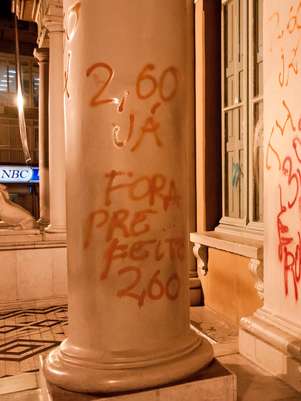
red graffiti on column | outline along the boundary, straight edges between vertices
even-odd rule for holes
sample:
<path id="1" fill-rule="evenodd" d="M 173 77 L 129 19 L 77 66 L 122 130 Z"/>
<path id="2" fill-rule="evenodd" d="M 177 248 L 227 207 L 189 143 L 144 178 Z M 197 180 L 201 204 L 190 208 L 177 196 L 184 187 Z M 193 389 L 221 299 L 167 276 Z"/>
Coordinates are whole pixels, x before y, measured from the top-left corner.
<path id="1" fill-rule="evenodd" d="M 150 107 L 150 113 L 144 120 L 140 126 L 136 127 L 137 113 L 131 110 L 129 114 L 129 123 L 124 139 L 121 139 L 123 130 L 119 124 L 112 122 L 112 138 L 114 146 L 121 149 L 131 143 L 130 151 L 134 152 L 140 148 L 143 142 L 145 142 L 147 137 L 152 137 L 156 146 L 161 148 L 163 144 L 162 136 L 160 132 L 161 122 L 154 116 L 163 104 L 171 101 L 177 95 L 179 80 L 179 74 L 177 68 L 170 66 L 164 70 L 158 79 L 154 75 L 156 67 L 152 64 L 146 64 L 137 77 L 135 86 L 137 98 L 143 101 L 149 101 L 157 94 L 160 98 Z M 109 91 L 110 87 L 115 75 L 115 71 L 109 64 L 102 62 L 97 62 L 89 67 L 86 72 L 87 77 L 93 77 L 98 91 L 90 98 L 90 106 L 94 107 L 107 104 L 117 105 L 117 113 L 123 113 L 129 100 L 130 90 L 123 90 L 123 97 L 111 97 L 103 98 L 104 91 Z"/>
<path id="2" fill-rule="evenodd" d="M 139 263 L 150 261 L 155 263 L 165 259 L 174 265 L 183 261 L 185 256 L 185 242 L 184 238 L 165 234 L 164 238 L 145 237 L 150 235 L 152 224 L 152 217 L 156 217 L 160 211 L 167 213 L 170 208 L 180 208 L 180 198 L 174 181 L 161 174 L 135 176 L 133 172 L 125 172 L 113 170 L 104 175 L 107 181 L 104 193 L 104 206 L 89 213 L 86 223 L 84 234 L 83 248 L 88 251 L 94 244 L 94 251 L 99 239 L 106 244 L 100 264 L 101 268 L 100 277 L 101 281 L 107 280 L 113 275 L 117 273 L 119 277 L 125 277 L 126 285 L 118 290 L 116 295 L 121 298 L 128 297 L 136 300 L 139 307 L 143 307 L 145 300 L 155 301 L 165 297 L 171 301 L 177 299 L 180 289 L 180 282 L 178 274 L 174 273 L 162 280 L 160 270 L 156 271 L 152 277 L 144 277 L 147 273 Z M 139 205 L 141 201 L 144 207 L 137 210 L 131 210 L 126 208 L 112 209 L 112 205 L 121 197 L 129 204 Z M 161 231 L 166 232 L 166 228 Z"/>

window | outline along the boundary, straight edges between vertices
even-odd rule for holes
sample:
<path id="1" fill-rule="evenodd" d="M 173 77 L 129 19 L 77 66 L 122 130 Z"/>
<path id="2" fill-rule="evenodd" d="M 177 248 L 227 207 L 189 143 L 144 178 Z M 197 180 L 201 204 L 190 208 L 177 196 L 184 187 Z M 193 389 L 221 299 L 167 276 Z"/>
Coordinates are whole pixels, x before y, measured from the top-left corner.
<path id="1" fill-rule="evenodd" d="M 263 62 L 262 35 L 263 23 L 262 18 L 263 0 L 222 0 L 222 101 L 222 151 L 223 213 L 218 229 L 240 229 L 257 232 L 263 230 L 263 106 Z"/>
<path id="2" fill-rule="evenodd" d="M 4 53 L 0 54 L 0 102 L 6 105 L 16 107 L 16 67 L 15 56 Z M 30 57 L 21 56 L 21 77 L 24 101 L 25 107 L 36 108 L 38 107 L 39 77 L 38 66 L 32 56 Z"/>
<path id="3" fill-rule="evenodd" d="M 16 93 L 16 70 L 15 65 L 11 64 L 12 63 L 2 62 L 0 60 L 0 92 L 5 93 Z"/>
<path id="4" fill-rule="evenodd" d="M 22 62 L 21 65 L 21 78 L 22 84 L 23 96 L 29 96 L 30 94 L 30 83 L 29 72 L 30 68 L 29 63 Z"/>
<path id="5" fill-rule="evenodd" d="M 32 68 L 32 85 L 33 103 L 33 107 L 38 107 L 39 103 L 39 70 L 38 65 L 34 64 Z"/>
<path id="6" fill-rule="evenodd" d="M 11 118 L 0 117 L 0 164 L 4 164 L 8 163 L 13 164 L 24 164 L 24 155 L 20 138 L 18 122 L 17 119 Z M 32 164 L 38 164 L 38 120 L 27 120 L 27 131 L 29 148 L 32 159 Z"/>

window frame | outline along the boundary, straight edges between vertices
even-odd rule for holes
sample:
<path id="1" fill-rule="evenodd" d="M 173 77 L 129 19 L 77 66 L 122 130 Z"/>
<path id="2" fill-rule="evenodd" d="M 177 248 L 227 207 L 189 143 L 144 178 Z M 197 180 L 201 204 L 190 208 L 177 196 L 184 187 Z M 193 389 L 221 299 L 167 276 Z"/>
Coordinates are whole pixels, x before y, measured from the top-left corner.
<path id="1" fill-rule="evenodd" d="M 33 73 L 38 65 L 34 58 L 30 56 L 20 56 L 20 60 L 21 66 L 27 64 L 28 83 L 29 81 L 28 94 L 23 89 L 23 95 L 25 102 L 25 108 L 34 109 L 38 109 L 38 105 L 35 107 L 33 96 L 34 98 L 33 87 Z M 17 94 L 16 90 L 11 92 L 8 77 L 7 80 L 7 91 L 0 91 L 0 105 L 12 107 L 17 107 L 15 99 Z M 0 52 L 0 63 L 6 64 L 7 74 L 10 65 L 16 65 L 15 55 L 10 53 Z M 21 80 L 23 86 L 23 72 L 21 67 Z"/>
<path id="2" fill-rule="evenodd" d="M 254 75 L 255 61 L 254 56 L 255 36 L 255 20 L 254 9 L 257 1 L 262 8 L 263 0 L 242 0 L 244 5 L 241 17 L 242 19 L 242 26 L 247 28 L 242 30 L 244 34 L 242 51 L 243 57 L 243 71 L 244 75 L 243 80 L 242 91 L 243 95 L 242 99 L 238 99 L 239 94 L 237 86 L 239 83 L 239 77 L 234 83 L 234 103 L 229 106 L 225 101 L 226 96 L 225 89 L 225 78 L 226 74 L 225 67 L 225 28 L 225 11 L 230 2 L 233 2 L 234 14 L 242 11 L 239 7 L 240 0 L 221 0 L 221 114 L 222 126 L 221 130 L 222 188 L 222 216 L 215 230 L 223 232 L 243 233 L 248 235 L 263 238 L 263 221 L 255 221 L 254 205 L 256 201 L 254 190 L 253 160 L 254 138 L 254 116 L 255 104 L 262 102 L 263 98 L 262 92 L 259 96 L 253 96 L 254 90 Z M 227 188 L 231 179 L 226 162 L 226 129 L 225 124 L 227 111 L 238 109 L 242 106 L 243 119 L 242 134 L 238 135 L 242 137 L 244 153 L 243 160 L 244 165 L 242 174 L 246 174 L 243 180 L 243 186 L 241 191 L 243 198 L 242 202 L 238 193 L 239 208 L 241 208 L 243 217 L 232 217 L 227 214 L 227 203 L 230 199 L 227 195 Z M 233 55 L 239 52 L 237 45 L 241 39 L 238 36 L 242 34 L 238 31 L 239 21 L 235 26 L 235 37 L 233 40 Z M 238 63 L 234 63 L 234 68 L 237 68 Z M 238 77 L 236 69 L 234 76 Z M 264 168 L 261 165 L 259 169 Z M 239 123 L 239 116 L 237 120 Z"/>

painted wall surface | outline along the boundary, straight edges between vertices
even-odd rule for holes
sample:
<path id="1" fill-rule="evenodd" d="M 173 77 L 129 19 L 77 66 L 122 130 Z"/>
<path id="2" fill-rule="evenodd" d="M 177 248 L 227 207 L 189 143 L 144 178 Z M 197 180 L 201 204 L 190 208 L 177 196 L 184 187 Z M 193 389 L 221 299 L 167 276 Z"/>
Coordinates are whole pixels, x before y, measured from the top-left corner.
<path id="1" fill-rule="evenodd" d="M 209 256 L 208 275 L 202 278 L 202 285 L 204 293 L 205 305 L 211 308 L 222 315 L 233 324 L 238 325 L 241 317 L 251 315 L 255 310 L 261 306 L 261 302 L 257 293 L 254 287 L 255 280 L 248 268 L 249 259 L 245 257 L 214 249 L 209 249 Z"/>
<path id="2" fill-rule="evenodd" d="M 47 300 L 49 304 L 54 300 L 67 296 L 67 274 L 66 247 L 60 248 L 19 249 L 9 249 L 0 251 L 1 268 L 1 276 L 6 278 L 0 281 L 0 308 L 11 308 L 24 306 L 27 302 L 41 302 Z"/>
<path id="3" fill-rule="evenodd" d="M 265 307 L 280 317 L 299 324 L 301 323 L 301 180 L 301 102 L 300 98 L 301 84 L 301 1 L 265 0 L 264 5 L 264 115 L 265 149 L 265 210 Z"/>

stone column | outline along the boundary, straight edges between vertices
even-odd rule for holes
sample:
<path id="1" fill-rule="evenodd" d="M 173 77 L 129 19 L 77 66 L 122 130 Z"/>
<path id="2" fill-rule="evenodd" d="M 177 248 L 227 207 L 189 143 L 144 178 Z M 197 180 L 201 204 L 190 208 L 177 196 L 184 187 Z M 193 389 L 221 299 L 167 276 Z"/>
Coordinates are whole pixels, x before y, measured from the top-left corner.
<path id="1" fill-rule="evenodd" d="M 51 233 L 62 233 L 66 232 L 66 212 L 65 189 L 65 148 L 63 100 L 64 86 L 63 51 L 63 23 L 62 18 L 54 17 L 46 17 L 44 21 L 49 34 L 49 127 L 49 170 L 50 192 L 50 224 L 44 231 Z"/>
<path id="2" fill-rule="evenodd" d="M 66 33 L 65 62 L 65 94 L 67 162 L 68 283 L 69 291 L 69 338 L 45 360 L 45 373 L 48 380 L 66 389 L 83 392 L 119 392 L 158 386 L 185 378 L 208 364 L 212 358 L 212 349 L 209 343 L 190 329 L 189 315 L 187 193 L 188 137 L 193 134 L 193 4 L 191 0 L 156 0 L 106 1 L 92 0 L 80 3 L 66 0 L 64 4 Z"/>
<path id="3" fill-rule="evenodd" d="M 34 51 L 34 56 L 38 62 L 39 66 L 39 175 L 40 179 L 39 184 L 39 203 L 40 215 L 39 222 L 41 226 L 47 226 L 49 223 L 49 164 L 48 149 L 49 145 L 48 128 L 48 108 L 49 68 L 49 48 L 39 48 Z"/>
<path id="4" fill-rule="evenodd" d="M 296 0 L 289 2 L 265 0 L 263 20 L 264 104 L 264 141 L 265 145 L 264 184 L 264 228 L 265 232 L 264 251 L 264 306 L 253 315 L 242 319 L 240 334 L 240 351 L 248 358 L 273 374 L 278 376 L 301 392 L 301 244 L 301 231 L 300 227 L 301 207 L 301 141 L 300 137 L 301 129 L 300 94 L 301 89 L 300 68 L 301 63 L 300 34 L 299 28 L 301 23 L 300 2 Z"/>
<path id="5" fill-rule="evenodd" d="M 203 0 L 194 0 L 195 6 L 195 91 L 196 95 L 195 102 L 196 117 L 195 120 L 195 136 L 194 140 L 195 152 L 191 153 L 194 157 L 193 163 L 196 174 L 194 178 L 194 183 L 196 183 L 196 187 L 194 195 L 195 204 L 194 205 L 195 210 L 194 217 L 196 228 L 191 223 L 191 230 L 200 232 L 205 230 L 205 216 L 204 212 L 205 208 L 204 199 L 204 179 L 205 169 L 203 144 L 204 130 L 204 112 L 205 108 L 204 101 L 204 59 L 205 55 L 204 46 L 204 29 Z M 191 253 L 191 257 L 189 273 L 190 293 L 190 297 L 191 305 L 200 305 L 204 302 L 201 281 L 198 268 L 199 262 L 199 258 L 196 265 L 193 255 L 196 256 L 196 251 L 194 248 Z"/>

